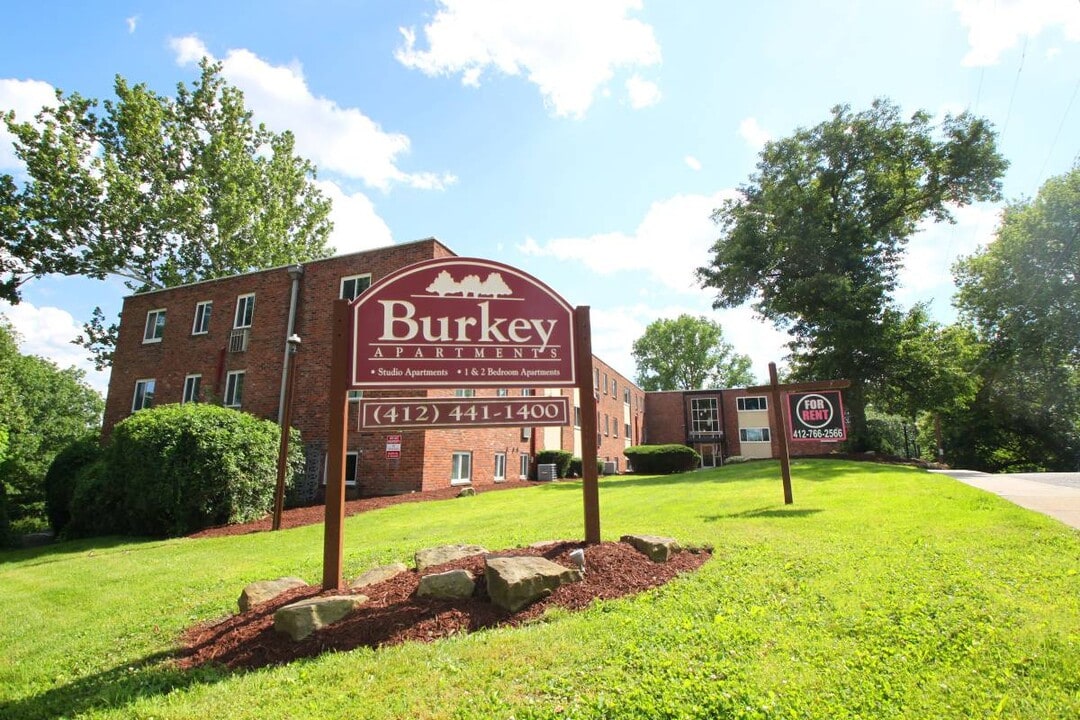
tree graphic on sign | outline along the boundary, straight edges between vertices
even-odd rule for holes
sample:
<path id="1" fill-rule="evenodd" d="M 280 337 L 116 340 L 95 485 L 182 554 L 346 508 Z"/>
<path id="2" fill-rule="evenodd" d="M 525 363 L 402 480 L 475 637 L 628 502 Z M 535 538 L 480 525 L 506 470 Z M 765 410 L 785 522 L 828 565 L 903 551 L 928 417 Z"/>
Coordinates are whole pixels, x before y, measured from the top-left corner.
<path id="1" fill-rule="evenodd" d="M 495 297 L 512 295 L 512 291 L 498 272 L 492 272 L 482 282 L 478 275 L 469 274 L 460 281 L 456 281 L 448 271 L 444 270 L 438 274 L 433 282 L 425 290 L 441 297 L 449 295 L 461 295 L 465 297 Z"/>

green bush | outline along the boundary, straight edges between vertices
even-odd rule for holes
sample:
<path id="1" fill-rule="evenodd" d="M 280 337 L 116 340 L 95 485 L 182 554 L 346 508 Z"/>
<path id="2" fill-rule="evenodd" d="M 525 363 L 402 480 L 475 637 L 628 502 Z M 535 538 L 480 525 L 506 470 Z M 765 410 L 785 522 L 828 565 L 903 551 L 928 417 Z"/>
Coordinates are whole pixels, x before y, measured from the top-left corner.
<path id="1" fill-rule="evenodd" d="M 71 519 L 70 508 L 78 475 L 81 470 L 100 458 L 103 452 L 98 435 L 94 434 L 74 441 L 57 454 L 45 475 L 45 509 L 49 524 L 58 536 Z"/>
<path id="2" fill-rule="evenodd" d="M 272 509 L 280 435 L 277 424 L 238 411 L 201 403 L 166 405 L 138 412 L 116 425 L 104 456 L 108 477 L 119 486 L 127 531 L 139 535 L 168 536 L 183 535 L 213 525 L 245 522 L 260 518 Z M 298 431 L 291 432 L 288 485 L 303 467 L 303 453 Z"/>
<path id="3" fill-rule="evenodd" d="M 6 493 L 3 483 L 0 481 L 0 548 L 8 547 L 11 542 L 11 538 L 9 528 L 9 520 L 7 510 L 7 502 Z"/>
<path id="4" fill-rule="evenodd" d="M 635 473 L 642 474 L 664 474 L 682 472 L 695 469 L 700 466 L 701 458 L 699 454 L 688 446 L 675 444 L 665 445 L 642 445 L 629 447 L 624 450 L 624 454 L 628 459 Z"/>
<path id="5" fill-rule="evenodd" d="M 67 538 L 88 537 L 115 534 L 127 534 L 129 530 L 126 521 L 126 515 L 120 483 L 113 481 L 108 471 L 108 467 L 103 457 L 94 461 L 78 470 L 75 476 L 69 508 L 70 512 L 69 519 L 62 532 L 62 537 Z"/>
<path id="6" fill-rule="evenodd" d="M 544 450 L 537 453 L 536 458 L 536 464 L 555 464 L 558 478 L 563 478 L 568 477 L 570 471 L 572 459 L 572 453 L 561 450 Z"/>
<path id="7" fill-rule="evenodd" d="M 568 477 L 583 477 L 583 459 L 575 456 L 571 458 L 568 468 Z M 603 474 L 603 460 L 598 457 L 597 460 L 597 472 L 598 476 Z"/>

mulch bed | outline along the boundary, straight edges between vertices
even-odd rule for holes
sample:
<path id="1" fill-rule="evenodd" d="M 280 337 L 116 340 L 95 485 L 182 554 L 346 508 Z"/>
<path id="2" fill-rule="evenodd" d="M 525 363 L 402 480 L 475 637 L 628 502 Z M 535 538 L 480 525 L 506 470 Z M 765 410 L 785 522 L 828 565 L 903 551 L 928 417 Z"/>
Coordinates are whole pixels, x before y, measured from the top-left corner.
<path id="1" fill-rule="evenodd" d="M 324 594 L 319 587 L 301 587 L 237 615 L 192 627 L 182 636 L 183 649 L 176 660 L 180 667 L 189 668 L 211 663 L 231 669 L 250 669 L 286 663 L 294 659 L 362 647 L 376 648 L 409 641 L 427 641 L 498 626 L 516 626 L 539 618 L 551 607 L 580 610 L 595 600 L 617 598 L 661 585 L 680 574 L 698 569 L 711 555 L 706 551 L 680 551 L 665 563 L 655 563 L 627 544 L 610 542 L 590 546 L 579 542 L 558 542 L 538 548 L 519 548 L 497 552 L 501 555 L 538 555 L 572 568 L 568 555 L 573 549 L 584 548 L 587 571 L 583 581 L 562 586 L 549 596 L 513 614 L 489 603 L 483 578 L 484 562 L 482 554 L 427 569 L 425 574 L 465 568 L 477 576 L 477 590 L 471 598 L 454 601 L 415 597 L 420 575 L 410 570 L 393 579 L 355 591 L 368 597 L 369 601 L 338 623 L 318 631 L 298 643 L 272 629 L 274 612 L 283 605 Z"/>

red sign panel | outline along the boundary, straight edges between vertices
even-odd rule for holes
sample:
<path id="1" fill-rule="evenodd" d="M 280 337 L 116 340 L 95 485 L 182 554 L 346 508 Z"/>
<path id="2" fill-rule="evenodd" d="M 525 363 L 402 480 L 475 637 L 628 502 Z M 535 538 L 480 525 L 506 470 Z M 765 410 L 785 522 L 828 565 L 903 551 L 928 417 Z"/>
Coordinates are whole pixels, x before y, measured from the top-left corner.
<path id="1" fill-rule="evenodd" d="M 400 428 L 452 428 L 465 426 L 506 427 L 521 427 L 564 426 L 569 425 L 569 398 L 561 396 L 548 397 L 534 396 L 515 398 L 397 398 L 361 400 L 357 430 Z"/>
<path id="2" fill-rule="evenodd" d="M 841 441 L 846 439 L 846 431 L 840 391 L 835 390 L 829 391 L 824 390 L 819 392 L 791 393 L 787 395 L 790 424 L 790 438 L 794 441 Z"/>
<path id="3" fill-rule="evenodd" d="M 506 265 L 482 259 L 446 258 L 415 263 L 381 279 L 352 302 L 353 352 L 349 386 L 356 389 L 574 386 L 575 382 L 573 310 L 559 295 L 530 275 Z"/>
<path id="4" fill-rule="evenodd" d="M 388 435 L 386 438 L 386 459 L 399 459 L 402 445 L 402 439 L 401 435 Z"/>

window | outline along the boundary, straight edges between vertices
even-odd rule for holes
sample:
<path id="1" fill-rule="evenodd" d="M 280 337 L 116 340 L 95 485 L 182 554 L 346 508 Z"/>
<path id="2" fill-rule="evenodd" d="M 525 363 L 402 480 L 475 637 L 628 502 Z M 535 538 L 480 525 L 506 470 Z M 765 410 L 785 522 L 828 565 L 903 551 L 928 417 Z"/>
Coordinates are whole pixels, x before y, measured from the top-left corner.
<path id="1" fill-rule="evenodd" d="M 155 379 L 142 379 L 136 381 L 135 390 L 132 407 L 132 412 L 147 408 L 152 406 L 155 392 Z"/>
<path id="2" fill-rule="evenodd" d="M 227 373 L 224 401 L 224 406 L 237 408 L 241 406 L 242 401 L 245 371 L 231 371 Z"/>
<path id="3" fill-rule="evenodd" d="M 756 442 L 770 442 L 770 428 L 740 428 L 740 441 L 749 443 Z"/>
<path id="4" fill-rule="evenodd" d="M 204 301 L 196 304 L 194 320 L 192 330 L 193 335 L 208 333 L 212 307 L 212 301 Z"/>
<path id="5" fill-rule="evenodd" d="M 506 453 L 496 453 L 494 456 L 494 462 L 495 462 L 493 478 L 494 482 L 500 482 L 505 481 L 506 471 Z"/>
<path id="6" fill-rule="evenodd" d="M 200 398 L 201 375 L 197 374 L 192 374 L 185 377 L 182 400 L 182 403 L 194 402 L 198 402 Z"/>
<path id="7" fill-rule="evenodd" d="M 454 394 L 455 397 L 475 397 L 476 393 L 475 389 L 455 389 Z"/>
<path id="8" fill-rule="evenodd" d="M 451 484 L 467 484 L 471 482 L 471 465 L 472 457 L 471 452 L 465 451 L 455 451 L 452 458 Z"/>
<path id="9" fill-rule="evenodd" d="M 594 390 L 599 390 L 600 384 L 600 373 L 599 369 L 594 369 Z"/>
<path id="10" fill-rule="evenodd" d="M 613 398 L 618 397 L 617 384 L 617 379 L 612 377 L 611 384 L 611 394 Z"/>
<path id="11" fill-rule="evenodd" d="M 521 396 L 526 396 L 530 397 L 536 395 L 536 389 L 530 389 L 526 388 L 521 390 Z"/>
<path id="12" fill-rule="evenodd" d="M 629 387 L 624 388 L 624 404 L 631 405 L 631 395 Z"/>
<path id="13" fill-rule="evenodd" d="M 631 436 L 631 424 L 627 422 L 624 425 L 624 437 L 630 440 Z"/>
<path id="14" fill-rule="evenodd" d="M 581 427 L 582 414 L 580 406 L 574 406 L 574 427 Z"/>
<path id="15" fill-rule="evenodd" d="M 609 417 L 606 413 L 604 416 L 604 435 L 606 436 L 610 434 L 610 428 Z"/>
<path id="16" fill-rule="evenodd" d="M 166 309 L 157 309 L 148 311 L 144 331 L 143 343 L 156 343 L 162 340 L 164 332 L 166 320 Z"/>
<path id="17" fill-rule="evenodd" d="M 364 274 L 345 277 L 341 279 L 340 295 L 341 299 L 352 301 L 371 285 L 371 274 Z"/>
<path id="18" fill-rule="evenodd" d="M 500 388 L 496 390 L 496 397 L 507 397 L 510 391 L 506 388 Z"/>
<path id="19" fill-rule="evenodd" d="M 530 440 L 532 437 L 532 427 L 521 427 L 521 440 Z"/>
<path id="20" fill-rule="evenodd" d="M 616 438 L 618 437 L 618 427 L 619 423 L 616 417 L 612 417 L 612 436 Z"/>
<path id="21" fill-rule="evenodd" d="M 691 403 L 691 433 L 719 433 L 718 403 L 715 397 L 706 398 L 692 398 Z"/>
<path id="22" fill-rule="evenodd" d="M 234 323 L 234 329 L 249 328 L 252 324 L 255 301 L 255 294 L 238 295 Z"/>
<path id="23" fill-rule="evenodd" d="M 348 390 L 347 395 L 349 402 L 358 402 L 362 399 L 363 395 L 363 390 Z"/>
<path id="24" fill-rule="evenodd" d="M 350 451 L 346 453 L 345 475 L 344 480 L 346 486 L 355 486 L 357 482 L 358 462 L 359 453 L 355 451 Z M 322 484 L 325 486 L 327 482 L 328 466 L 328 454 L 324 458 Z"/>
<path id="25" fill-rule="evenodd" d="M 527 479 L 529 475 L 531 457 L 525 453 L 519 456 L 519 475 L 520 479 Z"/>
<path id="26" fill-rule="evenodd" d="M 748 396 L 737 398 L 737 409 L 740 411 L 745 411 L 768 410 L 767 397 L 763 396 Z"/>
<path id="27" fill-rule="evenodd" d="M 605 395 L 607 394 L 608 390 L 608 374 L 604 372 L 604 378 L 603 391 Z"/>

